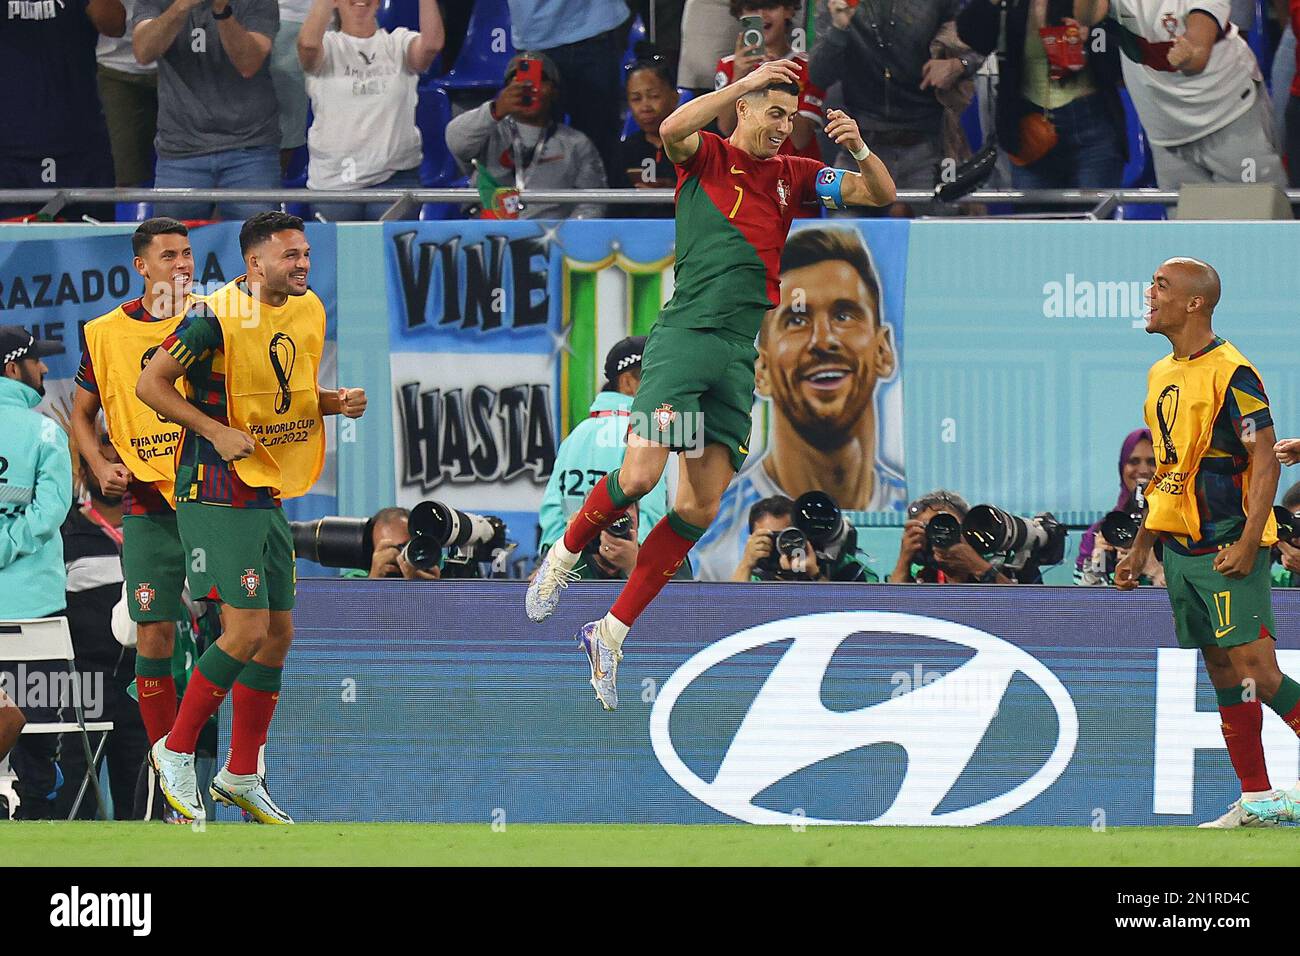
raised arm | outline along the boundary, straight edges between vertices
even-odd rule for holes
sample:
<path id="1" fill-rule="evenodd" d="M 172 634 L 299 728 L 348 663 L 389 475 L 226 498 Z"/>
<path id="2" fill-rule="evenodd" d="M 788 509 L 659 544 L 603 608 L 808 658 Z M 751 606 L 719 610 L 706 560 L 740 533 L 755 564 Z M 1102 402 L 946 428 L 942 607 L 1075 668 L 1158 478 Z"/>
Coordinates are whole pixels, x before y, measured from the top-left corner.
<path id="1" fill-rule="evenodd" d="M 841 186 L 841 196 L 846 204 L 864 206 L 888 206 L 896 200 L 896 187 L 891 175 L 875 153 L 871 153 L 857 161 L 858 172 L 845 174 Z M 857 154 L 866 148 L 855 120 L 844 111 L 832 110 L 827 113 L 827 137 L 853 154 Z"/>
<path id="2" fill-rule="evenodd" d="M 681 164 L 690 159 L 700 147 L 699 131 L 719 117 L 726 110 L 734 111 L 736 101 L 747 93 L 778 83 L 798 83 L 798 75 L 792 62 L 787 60 L 768 61 L 745 77 L 721 89 L 694 99 L 680 106 L 662 122 L 659 132 L 663 141 L 665 155 L 675 163 Z"/>
<path id="3" fill-rule="evenodd" d="M 240 75 L 246 79 L 250 79 L 257 74 L 269 55 L 272 47 L 272 37 L 247 27 L 239 21 L 239 13 L 217 20 L 218 33 L 224 50 Z M 230 6 L 230 0 L 212 0 L 212 10 L 213 14 L 224 14 Z"/>
<path id="4" fill-rule="evenodd" d="M 305 73 L 314 74 L 319 69 L 324 57 L 323 38 L 331 19 L 334 8 L 334 0 L 314 0 L 301 27 L 297 41 L 297 50 L 299 61 Z"/>
<path id="5" fill-rule="evenodd" d="M 202 0 L 176 0 L 173 4 L 156 17 L 140 21 L 134 28 L 132 34 L 132 45 L 135 58 L 141 65 L 147 65 L 155 62 L 164 55 L 171 46 L 192 11 Z"/>
<path id="6" fill-rule="evenodd" d="M 421 74 L 431 66 L 434 60 L 445 44 L 445 32 L 438 5 L 437 0 L 419 0 L 419 33 L 417 39 L 408 47 L 407 60 L 409 68 L 416 74 Z"/>
<path id="7" fill-rule="evenodd" d="M 1184 75 L 1196 75 L 1203 72 L 1208 63 L 1214 46 L 1222 32 L 1219 24 L 1213 17 L 1197 9 L 1187 16 L 1185 32 L 1176 39 L 1168 54 L 1168 63 Z"/>

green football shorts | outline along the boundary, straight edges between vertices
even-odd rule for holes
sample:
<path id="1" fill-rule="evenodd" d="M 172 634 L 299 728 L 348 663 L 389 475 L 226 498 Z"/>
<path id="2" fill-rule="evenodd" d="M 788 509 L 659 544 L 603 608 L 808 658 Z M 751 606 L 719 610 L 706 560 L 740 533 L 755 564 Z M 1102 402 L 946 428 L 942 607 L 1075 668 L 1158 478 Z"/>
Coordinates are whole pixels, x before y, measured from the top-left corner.
<path id="1" fill-rule="evenodd" d="M 754 396 L 756 349 L 752 340 L 727 331 L 670 327 L 657 324 L 652 328 L 643 354 L 641 383 L 633 402 L 628 429 L 646 440 L 680 451 L 702 450 L 707 444 L 718 443 L 727 447 L 733 468 L 738 472 L 747 455 Z"/>
<path id="2" fill-rule="evenodd" d="M 294 606 L 296 575 L 295 557 L 291 530 L 282 508 L 239 508 L 196 502 L 177 502 L 177 521 L 187 560 L 187 573 L 192 595 L 197 598 L 215 598 L 232 607 L 246 609 L 291 610 Z"/>
<path id="3" fill-rule="evenodd" d="M 1270 549 L 1261 547 L 1250 575 L 1239 579 L 1228 578 L 1213 569 L 1215 554 L 1190 556 L 1179 554 L 1166 545 L 1163 559 L 1167 588 L 1173 612 L 1177 640 L 1181 647 L 1194 649 L 1208 646 L 1231 647 L 1249 643 L 1264 636 L 1276 637 L 1276 629 L 1271 600 Z"/>
<path id="4" fill-rule="evenodd" d="M 181 595 L 185 582 L 185 551 L 180 540 L 175 513 L 154 515 L 128 515 L 123 518 L 122 562 L 129 617 L 137 623 L 178 621 L 186 615 Z"/>

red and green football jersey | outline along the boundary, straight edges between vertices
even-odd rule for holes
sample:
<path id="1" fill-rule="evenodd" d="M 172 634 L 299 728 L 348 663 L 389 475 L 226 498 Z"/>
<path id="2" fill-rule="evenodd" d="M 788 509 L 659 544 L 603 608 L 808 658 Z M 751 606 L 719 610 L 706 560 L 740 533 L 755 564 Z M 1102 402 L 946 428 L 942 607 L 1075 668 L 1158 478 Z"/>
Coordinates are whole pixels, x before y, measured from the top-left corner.
<path id="1" fill-rule="evenodd" d="M 703 329 L 726 329 L 751 339 L 756 336 L 764 313 L 778 304 L 780 296 L 779 261 L 793 218 L 802 207 L 816 205 L 815 179 L 824 164 L 804 157 L 783 155 L 761 160 L 712 133 L 701 131 L 698 151 L 677 169 L 674 293 L 658 319 L 664 326 Z"/>

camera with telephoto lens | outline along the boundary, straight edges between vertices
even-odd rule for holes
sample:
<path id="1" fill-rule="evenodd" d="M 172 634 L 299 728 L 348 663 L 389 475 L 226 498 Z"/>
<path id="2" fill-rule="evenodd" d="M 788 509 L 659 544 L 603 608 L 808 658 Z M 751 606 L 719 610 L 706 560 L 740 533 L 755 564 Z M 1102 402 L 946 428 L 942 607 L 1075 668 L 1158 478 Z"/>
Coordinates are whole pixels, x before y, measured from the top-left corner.
<path id="1" fill-rule="evenodd" d="M 1099 529 L 1104 540 L 1116 549 L 1128 549 L 1132 547 L 1141 525 L 1146 507 L 1146 501 L 1139 486 L 1134 492 L 1131 498 L 1122 508 L 1109 512 L 1104 516 Z"/>
<path id="2" fill-rule="evenodd" d="M 856 531 L 844 516 L 835 501 L 825 492 L 815 490 L 803 494 L 794 502 L 791 515 L 792 526 L 777 532 L 770 532 L 773 538 L 773 549 L 770 555 L 756 564 L 755 573 L 763 580 L 811 580 L 807 570 L 786 570 L 781 567 L 780 559 L 783 554 L 794 568 L 801 567 L 803 558 L 811 551 L 816 555 L 821 577 L 825 577 L 834 563 L 846 552 L 856 549 Z"/>
<path id="3" fill-rule="evenodd" d="M 491 577 L 505 576 L 506 560 L 517 544 L 506 540 L 506 525 L 500 517 L 460 511 L 437 501 L 423 501 L 410 511 L 408 526 L 411 538 L 403 552 L 405 559 L 415 567 L 427 570 L 436 565 L 444 549 L 447 553 L 442 569 L 444 577 L 470 578 L 482 576 L 479 564 L 492 562 Z"/>
<path id="4" fill-rule="evenodd" d="M 1011 572 L 1023 583 L 1031 582 L 1041 567 L 1059 564 L 1063 561 L 1067 531 L 1051 513 L 1043 513 L 1028 519 L 1014 515 L 988 504 L 971 507 L 963 523 L 963 535 L 975 550 L 1002 571 Z"/>
<path id="5" fill-rule="evenodd" d="M 493 561 L 493 575 L 498 577 L 498 564 L 503 570 L 505 559 L 517 544 L 505 540 L 505 524 L 500 518 L 459 511 L 436 501 L 418 503 L 410 512 L 407 521 L 410 539 L 402 550 L 402 558 L 417 569 L 426 571 L 438 566 L 445 548 L 448 552 L 443 576 L 456 577 L 480 577 L 479 562 Z M 369 570 L 373 557 L 373 519 L 332 516 L 304 522 L 290 522 L 296 555 L 327 567 Z"/>

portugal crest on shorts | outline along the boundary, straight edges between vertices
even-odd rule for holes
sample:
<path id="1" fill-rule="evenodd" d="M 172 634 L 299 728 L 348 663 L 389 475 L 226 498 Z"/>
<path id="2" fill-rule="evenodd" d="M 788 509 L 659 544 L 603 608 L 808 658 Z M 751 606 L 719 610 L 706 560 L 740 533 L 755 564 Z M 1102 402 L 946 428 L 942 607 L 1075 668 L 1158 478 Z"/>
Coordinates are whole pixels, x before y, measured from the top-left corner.
<path id="1" fill-rule="evenodd" d="M 653 416 L 656 426 L 659 431 L 667 431 L 676 417 L 676 413 L 669 403 L 663 403 L 653 412 Z"/>
<path id="2" fill-rule="evenodd" d="M 247 593 L 250 598 L 256 597 L 258 587 L 260 586 L 260 577 L 254 569 L 250 568 L 245 570 L 240 579 L 240 583 Z"/>
<path id="3" fill-rule="evenodd" d="M 156 591 L 148 582 L 140 584 L 135 590 L 134 594 L 139 610 L 143 612 L 150 611 L 156 596 Z"/>

